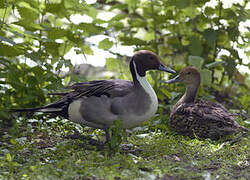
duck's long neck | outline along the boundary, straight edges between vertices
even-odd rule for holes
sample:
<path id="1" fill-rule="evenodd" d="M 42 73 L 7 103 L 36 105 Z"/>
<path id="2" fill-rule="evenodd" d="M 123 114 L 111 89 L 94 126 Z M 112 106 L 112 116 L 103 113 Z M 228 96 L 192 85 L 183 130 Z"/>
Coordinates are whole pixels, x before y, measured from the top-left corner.
<path id="1" fill-rule="evenodd" d="M 143 88 L 150 96 L 152 95 L 156 96 L 154 91 L 150 84 L 147 80 L 145 72 L 137 72 L 137 70 L 135 62 L 132 60 L 130 63 L 130 70 L 132 75 L 135 88 L 138 89 Z"/>
<path id="2" fill-rule="evenodd" d="M 132 75 L 133 81 L 135 87 L 142 87 L 142 83 L 148 82 L 146 78 L 146 76 L 141 77 L 138 73 L 136 69 L 136 65 L 134 61 L 132 60 L 131 59 L 130 66 L 130 70 Z"/>
<path id="3" fill-rule="evenodd" d="M 187 85 L 185 93 L 182 97 L 177 103 L 176 106 L 180 105 L 178 104 L 187 103 L 191 103 L 195 101 L 200 85 L 200 80 L 197 80 L 197 81 Z"/>
<path id="4" fill-rule="evenodd" d="M 147 112 L 144 113 L 148 113 L 152 115 L 157 111 L 158 105 L 158 99 L 156 94 L 154 90 L 150 84 L 147 80 L 145 72 L 137 72 L 136 64 L 133 60 L 130 64 L 130 69 L 133 79 L 135 90 L 139 93 L 138 96 L 145 93 L 141 93 L 144 91 L 149 97 L 150 101 L 150 106 Z M 140 101 L 143 102 L 145 101 Z"/>

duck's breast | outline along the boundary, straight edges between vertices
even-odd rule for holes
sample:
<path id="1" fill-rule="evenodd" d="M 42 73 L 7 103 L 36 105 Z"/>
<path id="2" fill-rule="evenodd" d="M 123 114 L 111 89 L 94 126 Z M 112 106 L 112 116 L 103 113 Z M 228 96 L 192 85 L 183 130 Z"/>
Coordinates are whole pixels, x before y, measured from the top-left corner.
<path id="1" fill-rule="evenodd" d="M 112 104 L 111 109 L 114 114 L 117 114 L 119 119 L 122 120 L 123 126 L 125 128 L 133 128 L 140 125 L 144 122 L 148 120 L 152 117 L 153 117 L 157 110 L 158 106 L 158 100 L 156 95 L 154 91 L 151 91 L 151 94 L 150 94 L 143 90 L 139 90 L 129 94 L 128 96 L 120 98 L 115 98 L 112 102 Z"/>

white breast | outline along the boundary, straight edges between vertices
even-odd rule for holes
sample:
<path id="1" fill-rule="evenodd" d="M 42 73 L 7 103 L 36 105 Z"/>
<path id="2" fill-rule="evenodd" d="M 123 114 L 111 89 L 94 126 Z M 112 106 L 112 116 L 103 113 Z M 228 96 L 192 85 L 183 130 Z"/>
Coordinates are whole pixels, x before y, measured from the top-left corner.
<path id="1" fill-rule="evenodd" d="M 141 77 L 138 75 L 137 79 L 140 83 L 146 92 L 149 96 L 151 101 L 150 108 L 145 112 L 145 116 L 152 116 L 150 117 L 148 118 L 150 118 L 155 114 L 157 110 L 158 106 L 158 99 L 156 94 L 154 90 L 150 84 L 147 80 L 146 77 Z"/>

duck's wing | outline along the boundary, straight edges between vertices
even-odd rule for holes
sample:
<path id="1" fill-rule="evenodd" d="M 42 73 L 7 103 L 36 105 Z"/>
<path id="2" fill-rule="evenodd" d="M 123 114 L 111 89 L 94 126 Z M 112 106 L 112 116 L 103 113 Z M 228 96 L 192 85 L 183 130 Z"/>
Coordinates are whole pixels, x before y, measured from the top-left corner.
<path id="1" fill-rule="evenodd" d="M 79 98 L 84 97 L 92 97 L 90 96 L 99 97 L 103 96 L 112 97 L 121 97 L 125 96 L 130 93 L 133 87 L 133 82 L 126 80 L 95 80 L 97 81 L 92 81 L 80 83 L 76 83 L 71 86 L 68 87 L 69 91 L 60 93 L 61 92 L 51 93 L 51 95 L 58 95 L 62 96 L 59 100 L 53 103 L 49 104 L 45 106 L 34 108 L 27 108 L 13 109 L 9 111 L 16 112 L 39 112 L 52 113 L 68 118 L 68 108 L 70 103 Z"/>
<path id="2" fill-rule="evenodd" d="M 231 134 L 240 130 L 244 130 L 245 128 L 237 124 L 235 120 L 234 115 L 219 103 L 215 103 L 208 101 L 204 101 L 200 100 L 195 103 L 190 103 L 182 104 L 175 108 L 171 114 L 170 123 L 171 126 L 182 134 L 190 136 L 194 136 L 194 132 L 198 137 L 205 138 L 217 139 L 226 135 Z"/>
<path id="3" fill-rule="evenodd" d="M 84 96 L 88 97 L 93 96 L 101 97 L 99 96 L 105 95 L 109 97 L 115 97 L 119 96 L 121 97 L 125 96 L 129 93 L 130 93 L 133 87 L 133 83 L 131 81 L 125 80 L 97 80 L 93 81 L 79 83 L 76 83 L 68 87 L 68 89 L 70 89 L 74 90 L 68 93 L 72 93 L 78 97 Z"/>

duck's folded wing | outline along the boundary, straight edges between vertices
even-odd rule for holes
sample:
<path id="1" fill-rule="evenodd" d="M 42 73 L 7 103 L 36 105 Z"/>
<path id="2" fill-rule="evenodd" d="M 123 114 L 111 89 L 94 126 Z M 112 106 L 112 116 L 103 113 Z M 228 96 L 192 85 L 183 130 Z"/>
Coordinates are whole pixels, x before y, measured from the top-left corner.
<path id="1" fill-rule="evenodd" d="M 201 101 L 201 100 L 195 103 L 193 103 L 183 104 L 176 109 L 171 115 L 177 117 L 181 115 L 185 115 L 185 117 L 191 117 L 195 119 L 201 119 L 204 124 L 209 123 L 215 123 L 220 126 L 236 126 L 234 119 L 234 115 L 221 105 L 221 104 L 208 101 Z"/>
<path id="2" fill-rule="evenodd" d="M 125 96 L 132 91 L 133 84 L 131 81 L 123 80 L 94 80 L 96 81 L 92 81 L 80 83 L 76 83 L 71 86 L 68 87 L 68 89 L 73 89 L 73 91 L 69 92 L 70 94 L 71 92 L 73 96 L 81 97 L 84 96 L 88 97 L 93 96 L 101 97 L 99 96 L 105 95 L 109 97 L 121 97 Z"/>
<path id="3" fill-rule="evenodd" d="M 45 106 L 34 108 L 25 109 L 23 108 L 10 110 L 10 111 L 15 112 L 24 112 L 29 111 L 34 112 L 41 111 L 39 112 L 55 113 L 59 115 L 61 115 L 66 118 L 68 118 L 68 115 L 61 114 L 63 113 L 61 112 L 65 112 L 68 107 L 70 103 L 79 98 L 84 97 L 89 97 L 93 96 L 98 97 L 104 95 L 108 97 L 121 97 L 125 96 L 130 93 L 133 87 L 133 83 L 131 81 L 123 80 L 98 80 L 96 81 L 92 81 L 80 83 L 76 83 L 71 86 L 67 88 L 72 90 L 69 90 L 71 91 L 59 93 L 61 92 L 51 93 L 49 94 L 52 95 L 57 95 L 62 96 L 59 100 L 53 103 L 49 104 Z"/>

